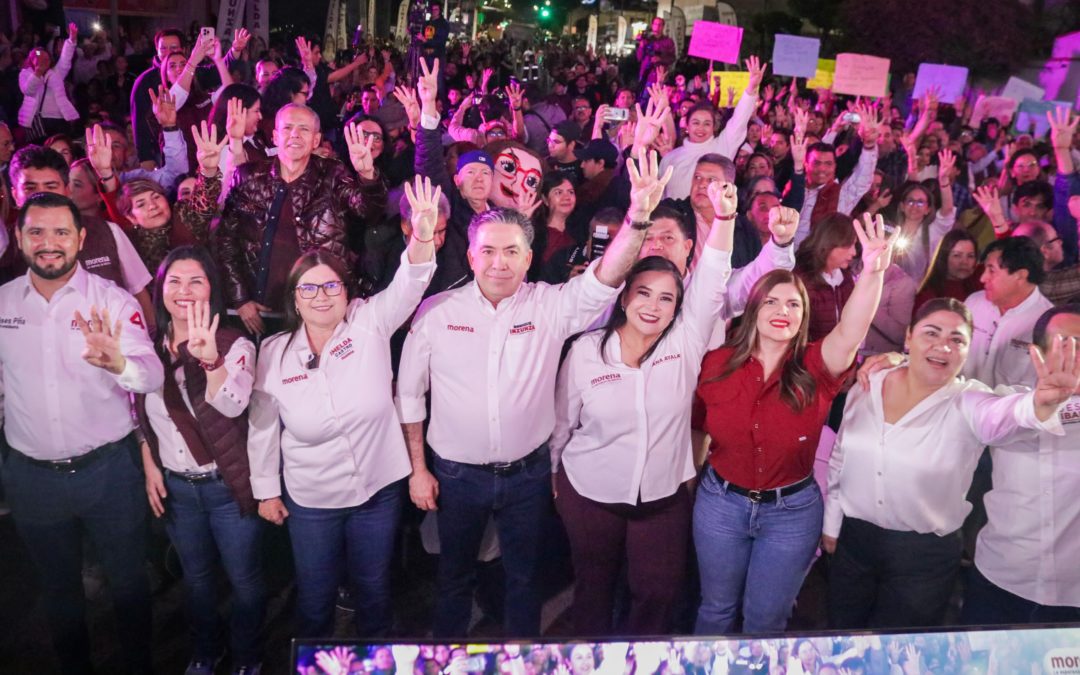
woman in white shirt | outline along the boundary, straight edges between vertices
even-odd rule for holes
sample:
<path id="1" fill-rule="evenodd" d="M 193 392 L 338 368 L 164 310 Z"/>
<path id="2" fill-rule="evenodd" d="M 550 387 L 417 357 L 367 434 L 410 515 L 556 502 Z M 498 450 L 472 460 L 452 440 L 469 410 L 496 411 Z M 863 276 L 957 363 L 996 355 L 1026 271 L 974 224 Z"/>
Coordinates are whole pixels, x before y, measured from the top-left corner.
<path id="1" fill-rule="evenodd" d="M 441 190 L 418 176 L 416 192 L 406 183 L 406 195 L 412 207 L 412 236 L 390 287 L 367 300 L 350 300 L 347 270 L 339 258 L 322 251 L 308 252 L 295 263 L 287 282 L 294 302 L 285 302 L 287 331 L 268 340 L 262 346 L 252 403 L 248 449 L 252 470 L 252 485 L 261 516 L 278 525 L 288 522 L 298 586 L 297 635 L 305 638 L 332 635 L 337 588 L 342 577 L 348 578 L 357 602 L 355 619 L 359 636 L 383 635 L 391 628 L 390 563 L 401 508 L 403 481 L 411 467 L 392 397 L 390 337 L 414 312 L 434 272 L 434 232 Z"/>
<path id="2" fill-rule="evenodd" d="M 950 178 L 956 160 L 952 152 L 944 150 L 939 153 L 938 181 L 941 204 L 937 209 L 935 196 L 923 183 L 910 181 L 899 188 L 899 198 L 896 203 L 895 225 L 900 229 L 900 237 L 894 262 L 902 268 L 911 279 L 923 279 L 930 264 L 932 256 L 942 238 L 954 225 L 956 217 Z"/>
<path id="3" fill-rule="evenodd" d="M 691 498 L 686 484 L 695 474 L 690 438 L 690 409 L 701 362 L 725 297 L 737 202 L 735 185 L 715 183 L 708 187 L 717 213 L 684 303 L 682 277 L 675 265 L 660 256 L 645 257 L 632 268 L 606 327 L 583 335 L 573 345 L 561 369 L 556 388 L 556 425 L 550 442 L 557 509 L 569 535 L 575 574 L 574 608 L 575 633 L 589 636 L 612 633 L 614 593 L 624 559 L 627 563 L 632 600 L 628 624 L 619 634 L 661 634 L 670 632 L 674 606 L 682 586 L 690 530 Z"/>
<path id="4" fill-rule="evenodd" d="M 952 298 L 931 299 L 916 312 L 905 342 L 910 352 L 907 364 L 870 374 L 868 391 L 857 387 L 848 398 L 843 422 L 831 457 L 822 546 L 832 555 L 828 601 L 830 625 L 839 628 L 939 626 L 954 586 L 962 551 L 960 528 L 972 506 L 965 500 L 983 446 L 999 444 L 1042 426 L 1070 396 L 1078 381 L 1075 344 L 1055 346 L 1046 365 L 1037 351 L 1031 354 L 1040 378 L 1033 393 L 997 397 L 983 383 L 958 377 L 971 343 L 972 319 L 967 307 Z"/>
<path id="5" fill-rule="evenodd" d="M 50 55 L 46 48 L 36 47 L 29 53 L 19 76 L 19 86 L 24 98 L 18 112 L 18 123 L 26 131 L 28 143 L 38 143 L 50 135 L 70 132 L 69 123 L 79 119 L 79 113 L 69 99 L 65 87 L 65 78 L 70 70 L 77 45 L 78 27 L 73 23 L 68 25 L 68 38 L 63 44 L 59 58 L 54 67 Z M 36 128 L 34 121 L 37 115 L 41 115 L 41 126 Z"/>
<path id="6" fill-rule="evenodd" d="M 160 269 L 155 284 L 156 348 L 166 368 L 166 382 L 160 390 L 137 398 L 136 407 L 144 440 L 142 450 L 147 495 L 154 515 L 163 518 L 167 532 L 180 557 L 194 648 L 187 672 L 210 672 L 224 652 L 218 606 L 220 595 L 217 569 L 219 560 L 233 589 L 229 639 L 234 668 L 255 667 L 262 661 L 260 633 L 266 603 L 259 558 L 261 525 L 251 487 L 247 451 L 247 407 L 254 380 L 256 346 L 238 331 L 218 326 L 225 309 L 222 285 L 211 255 L 202 247 L 185 246 L 172 250 Z"/>

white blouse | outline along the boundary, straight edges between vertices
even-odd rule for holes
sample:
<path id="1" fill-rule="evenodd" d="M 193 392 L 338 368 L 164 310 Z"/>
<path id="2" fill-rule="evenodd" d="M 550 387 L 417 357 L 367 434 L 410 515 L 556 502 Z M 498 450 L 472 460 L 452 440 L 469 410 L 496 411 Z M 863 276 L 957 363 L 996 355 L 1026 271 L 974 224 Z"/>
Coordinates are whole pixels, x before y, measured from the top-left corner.
<path id="1" fill-rule="evenodd" d="M 260 354 L 249 416 L 248 448 L 254 497 L 261 500 L 280 496 L 282 469 L 290 497 L 300 505 L 313 508 L 341 508 L 363 504 L 380 489 L 410 474 L 411 467 L 393 400 L 389 338 L 412 315 L 435 270 L 435 261 L 412 265 L 405 250 L 399 269 L 389 287 L 368 300 L 353 300 L 345 317 L 323 348 L 317 369 L 307 368 L 313 353 L 303 328 L 292 334 L 278 334 L 264 343 Z"/>
<path id="2" fill-rule="evenodd" d="M 584 496 L 599 502 L 635 504 L 657 500 L 670 495 L 695 474 L 690 436 L 690 412 L 697 380 L 708 342 L 726 297 L 726 284 L 731 272 L 729 252 L 706 248 L 686 293 L 682 312 L 655 351 L 639 369 L 623 364 L 618 333 L 611 334 L 602 358 L 599 350 L 603 331 L 595 331 L 582 336 L 574 345 L 562 367 L 556 387 L 556 424 L 550 443 L 554 470 L 561 463 L 575 489 Z"/>
<path id="3" fill-rule="evenodd" d="M 823 534 L 838 537 L 844 516 L 865 520 L 885 529 L 945 535 L 959 529 L 972 507 L 965 499 L 980 454 L 986 445 L 998 445 L 1028 436 L 1045 427 L 1035 416 L 1032 393 L 996 396 L 981 382 L 960 378 L 933 393 L 891 425 L 885 424 L 882 389 L 886 377 L 894 368 L 871 375 L 869 393 L 856 386 L 851 390 L 845 408 L 843 421 L 830 461 Z"/>

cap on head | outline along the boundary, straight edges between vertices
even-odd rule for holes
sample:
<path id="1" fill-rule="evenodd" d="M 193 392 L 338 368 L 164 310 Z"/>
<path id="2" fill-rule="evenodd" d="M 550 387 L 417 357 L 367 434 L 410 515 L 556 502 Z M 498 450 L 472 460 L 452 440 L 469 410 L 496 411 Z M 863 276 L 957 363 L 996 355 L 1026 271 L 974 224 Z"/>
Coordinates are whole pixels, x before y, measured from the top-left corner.
<path id="1" fill-rule="evenodd" d="M 574 150 L 575 157 L 580 160 L 602 160 L 606 168 L 614 168 L 617 162 L 618 156 L 618 151 L 616 147 L 608 141 L 601 139 L 592 139 L 585 145 Z"/>
<path id="2" fill-rule="evenodd" d="M 490 155 L 486 152 L 482 150 L 473 150 L 460 155 L 457 162 L 457 172 L 459 172 L 467 165 L 473 163 L 478 163 L 483 165 L 494 171 L 494 164 Z"/>

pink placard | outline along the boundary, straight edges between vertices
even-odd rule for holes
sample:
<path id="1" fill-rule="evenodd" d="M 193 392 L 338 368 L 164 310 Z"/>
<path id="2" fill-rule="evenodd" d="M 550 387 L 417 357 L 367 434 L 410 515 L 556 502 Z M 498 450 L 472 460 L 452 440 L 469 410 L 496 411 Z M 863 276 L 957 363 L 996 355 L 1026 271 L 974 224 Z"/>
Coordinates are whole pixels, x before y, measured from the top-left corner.
<path id="1" fill-rule="evenodd" d="M 721 62 L 735 64 L 739 63 L 739 55 L 743 33 L 743 28 L 709 21 L 695 21 L 688 51 L 689 55 Z"/>
<path id="2" fill-rule="evenodd" d="M 837 54 L 833 88 L 834 93 L 872 97 L 880 97 L 886 94 L 889 76 L 890 59 L 860 54 L 848 53 Z"/>

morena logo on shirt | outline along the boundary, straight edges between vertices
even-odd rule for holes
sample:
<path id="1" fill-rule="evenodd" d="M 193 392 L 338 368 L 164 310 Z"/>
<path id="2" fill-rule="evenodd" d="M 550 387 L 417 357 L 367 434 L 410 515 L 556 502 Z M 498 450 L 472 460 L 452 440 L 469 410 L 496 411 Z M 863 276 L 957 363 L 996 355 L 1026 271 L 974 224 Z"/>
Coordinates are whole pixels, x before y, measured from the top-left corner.
<path id="1" fill-rule="evenodd" d="M 27 321 L 22 317 L 17 316 L 15 317 L 0 317 L 0 328 L 17 329 L 25 325 Z"/>
<path id="2" fill-rule="evenodd" d="M 286 385 L 301 381 L 308 379 L 308 375 L 306 373 L 302 373 L 302 374 L 282 379 L 282 384 Z"/>
<path id="3" fill-rule="evenodd" d="M 596 387 L 604 384 L 621 380 L 621 375 L 618 373 L 609 373 L 607 374 L 601 375 L 594 378 L 590 381 L 590 387 Z"/>
<path id="4" fill-rule="evenodd" d="M 535 325 L 530 321 L 524 323 L 518 324 L 512 327 L 510 331 L 510 335 L 517 335 L 524 334 L 535 331 L 536 329 Z"/>
<path id="5" fill-rule="evenodd" d="M 448 324 L 446 328 L 448 331 L 455 332 L 461 332 L 474 333 L 475 331 L 473 327 L 466 325 L 462 325 Z"/>
<path id="6" fill-rule="evenodd" d="M 669 354 L 665 356 L 658 358 L 652 362 L 651 366 L 656 366 L 663 363 L 680 359 L 682 357 L 681 353 L 676 353 L 674 354 Z"/>

